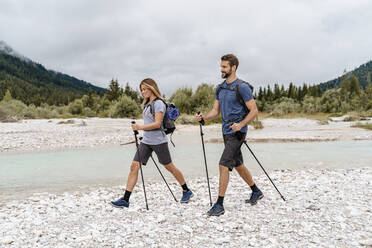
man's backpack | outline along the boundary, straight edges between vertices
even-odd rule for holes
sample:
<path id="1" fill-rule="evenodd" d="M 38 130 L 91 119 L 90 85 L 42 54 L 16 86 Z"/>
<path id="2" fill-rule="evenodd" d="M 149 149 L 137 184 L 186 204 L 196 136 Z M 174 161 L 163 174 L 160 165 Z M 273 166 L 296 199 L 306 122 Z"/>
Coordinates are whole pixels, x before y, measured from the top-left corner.
<path id="1" fill-rule="evenodd" d="M 247 107 L 239 91 L 239 86 L 244 83 L 248 85 L 250 88 L 253 94 L 254 87 L 250 84 L 249 83 L 239 79 L 235 86 L 236 87 L 232 88 L 224 86 L 224 82 L 218 85 L 217 88 L 217 96 L 218 96 L 221 90 L 224 89 L 235 91 L 236 97 L 238 101 L 243 107 L 246 113 L 245 112 L 244 116 L 248 115 L 250 111 Z M 242 117 L 241 115 L 234 119 L 238 119 Z M 225 122 L 230 122 L 234 120 L 228 120 Z"/>
<path id="2" fill-rule="evenodd" d="M 175 146 L 172 140 L 172 135 L 173 133 L 176 128 L 175 126 L 175 122 L 178 118 L 180 114 L 179 110 L 178 109 L 174 104 L 170 103 L 166 103 L 163 99 L 157 98 L 150 104 L 150 110 L 151 114 L 155 117 L 155 109 L 154 105 L 156 100 L 161 100 L 166 106 L 166 111 L 164 114 L 162 124 L 160 129 L 153 129 L 156 130 L 160 130 L 164 132 L 166 134 L 171 134 L 170 139 L 173 146 Z"/>

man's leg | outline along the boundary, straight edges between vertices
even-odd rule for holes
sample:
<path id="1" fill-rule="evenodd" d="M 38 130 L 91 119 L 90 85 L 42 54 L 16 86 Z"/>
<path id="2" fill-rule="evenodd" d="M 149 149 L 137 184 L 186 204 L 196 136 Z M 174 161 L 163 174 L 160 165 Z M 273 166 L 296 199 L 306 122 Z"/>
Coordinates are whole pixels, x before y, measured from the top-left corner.
<path id="1" fill-rule="evenodd" d="M 206 213 L 210 216 L 218 216 L 223 215 L 225 211 L 224 212 L 223 202 L 229 181 L 229 167 L 223 165 L 219 165 L 219 190 L 217 202 L 213 205 L 213 207 Z"/>
<path id="2" fill-rule="evenodd" d="M 229 168 L 225 166 L 221 165 L 219 165 L 219 192 L 218 196 L 223 198 L 226 192 L 229 181 Z"/>
<path id="3" fill-rule="evenodd" d="M 252 193 L 249 199 L 244 202 L 249 203 L 252 205 L 254 205 L 256 204 L 258 200 L 263 198 L 263 194 L 259 188 L 258 188 L 254 182 L 251 174 L 244 164 L 239 165 L 241 166 L 235 167 L 235 168 L 238 172 L 240 176 L 250 187 L 252 191 Z"/>
<path id="4" fill-rule="evenodd" d="M 255 184 L 254 182 L 251 174 L 247 168 L 244 164 L 239 165 L 241 166 L 235 167 L 235 168 L 237 172 L 238 172 L 240 176 L 249 186 L 253 186 Z"/>

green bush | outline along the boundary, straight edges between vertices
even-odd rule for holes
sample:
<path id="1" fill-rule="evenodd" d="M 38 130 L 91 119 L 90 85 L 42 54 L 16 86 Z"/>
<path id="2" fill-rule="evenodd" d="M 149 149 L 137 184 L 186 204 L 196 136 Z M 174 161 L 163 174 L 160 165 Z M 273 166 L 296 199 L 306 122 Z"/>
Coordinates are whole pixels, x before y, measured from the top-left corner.
<path id="1" fill-rule="evenodd" d="M 278 104 L 274 104 L 272 112 L 272 115 L 277 116 L 281 116 L 290 113 L 299 112 L 299 111 L 301 108 L 300 104 L 295 102 L 295 100 L 290 98 L 284 98 L 281 98 L 279 103 Z"/>
<path id="2" fill-rule="evenodd" d="M 24 118 L 24 109 L 28 108 L 27 107 L 24 103 L 18 100 L 10 99 L 5 99 L 5 96 L 4 99 L 0 102 L 1 116 L 1 121 L 10 121 L 22 119 Z"/>
<path id="3" fill-rule="evenodd" d="M 192 114 L 193 110 L 193 106 L 191 101 L 192 95 L 192 89 L 190 88 L 185 87 L 179 89 L 170 97 L 169 101 L 175 104 L 178 108 L 181 114 Z"/>
<path id="4" fill-rule="evenodd" d="M 74 115 L 81 115 L 83 111 L 83 103 L 81 99 L 76 99 L 68 105 L 69 112 Z"/>
<path id="5" fill-rule="evenodd" d="M 83 115 L 87 117 L 94 117 L 96 116 L 96 112 L 91 109 L 92 108 L 86 107 L 85 107 L 82 112 Z"/>
<path id="6" fill-rule="evenodd" d="M 126 117 L 131 118 L 136 118 L 141 112 L 141 110 L 136 101 L 129 97 L 125 95 L 124 95 L 120 97 L 118 101 L 113 104 L 110 108 L 109 113 L 110 111 L 110 117 L 115 118 L 122 118 Z"/>
<path id="7" fill-rule="evenodd" d="M 321 107 L 320 98 L 316 98 L 311 96 L 305 96 L 305 97 L 302 104 L 302 111 L 305 113 L 312 114 L 321 112 Z"/>
<path id="8" fill-rule="evenodd" d="M 341 112 L 342 101 L 341 98 L 340 89 L 330 89 L 326 91 L 321 98 L 322 110 L 322 112 L 328 113 Z"/>
<path id="9" fill-rule="evenodd" d="M 198 111 L 207 112 L 212 109 L 215 99 L 215 90 L 213 85 L 209 85 L 204 83 L 200 85 L 199 85 L 196 91 L 192 96 L 191 98 L 192 108 L 192 112 L 195 113 Z"/>

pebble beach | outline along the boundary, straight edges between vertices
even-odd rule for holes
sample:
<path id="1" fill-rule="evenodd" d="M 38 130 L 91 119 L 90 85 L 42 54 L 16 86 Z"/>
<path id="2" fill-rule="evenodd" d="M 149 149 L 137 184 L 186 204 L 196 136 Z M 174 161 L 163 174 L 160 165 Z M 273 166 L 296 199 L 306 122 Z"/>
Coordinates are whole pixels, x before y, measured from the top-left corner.
<path id="1" fill-rule="evenodd" d="M 123 191 L 123 187 L 105 188 L 98 188 L 86 193 L 76 192 L 68 192 L 58 195 L 43 193 L 23 200 L 4 203 L 0 204 L 0 247 L 219 247 L 372 247 L 372 212 L 371 208 L 372 190 L 372 168 L 357 169 L 284 171 L 272 171 L 271 176 L 286 199 L 285 203 L 263 174 L 255 179 L 266 196 L 253 207 L 243 201 L 249 197 L 249 189 L 237 175 L 232 176 L 225 199 L 225 214 L 219 217 L 209 217 L 205 214 L 209 208 L 209 199 L 206 180 L 202 178 L 190 181 L 189 185 L 196 195 L 188 204 L 181 204 L 174 201 L 163 182 L 147 184 L 149 210 L 146 210 L 141 183 L 137 185 L 131 199 L 129 208 L 119 209 L 112 207 L 108 202 L 119 197 Z M 211 178 L 213 200 L 216 197 L 218 178 Z M 177 197 L 182 196 L 178 185 L 170 184 Z"/>
<path id="2" fill-rule="evenodd" d="M 185 205 L 174 201 L 163 181 L 146 182 L 149 210 L 146 210 L 141 181 L 139 180 L 132 195 L 129 208 L 118 209 L 111 206 L 110 201 L 115 200 L 122 195 L 124 189 L 123 185 L 111 187 L 92 186 L 89 190 L 61 192 L 40 192 L 21 199 L 0 202 L 0 247 L 372 247 L 372 166 L 360 168 L 315 168 L 296 170 L 288 169 L 270 170 L 269 174 L 285 198 L 285 203 L 263 173 L 254 177 L 256 182 L 266 196 L 254 206 L 244 203 L 250 194 L 250 189 L 234 171 L 231 176 L 225 200 L 225 214 L 219 217 L 208 217 L 206 213 L 210 207 L 206 176 L 191 179 L 188 184 L 195 194 L 191 201 Z M 130 119 L 108 119 L 91 118 L 74 120 L 62 125 L 60 119 L 42 120 L 25 120 L 15 123 L 0 123 L 0 150 L 1 154 L 76 149 L 105 146 L 116 146 L 133 140 L 133 135 L 130 125 Z M 251 126 L 246 140 L 254 142 L 297 142 L 358 140 L 372 140 L 372 131 L 350 127 L 354 122 L 331 121 L 326 126 L 314 120 L 300 119 L 267 119 L 262 120 L 265 129 L 254 130 Z M 179 125 L 172 139 L 200 145 L 199 126 Z M 206 142 L 221 142 L 221 125 L 210 125 L 203 128 Z M 218 177 L 211 177 L 210 182 L 213 202 L 217 197 L 218 185 Z M 181 189 L 172 178 L 169 183 L 177 198 L 181 198 Z"/>

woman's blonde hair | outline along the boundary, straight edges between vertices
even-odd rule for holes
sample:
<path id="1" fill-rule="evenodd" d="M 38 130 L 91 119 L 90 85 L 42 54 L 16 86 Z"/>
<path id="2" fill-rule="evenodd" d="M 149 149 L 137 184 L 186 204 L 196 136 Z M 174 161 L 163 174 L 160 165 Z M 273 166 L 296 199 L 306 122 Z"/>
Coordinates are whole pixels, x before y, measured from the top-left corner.
<path id="1" fill-rule="evenodd" d="M 154 80 L 150 78 L 143 79 L 139 86 L 141 94 L 142 94 L 142 91 L 141 86 L 143 85 L 147 87 L 147 88 L 151 90 L 156 97 L 161 99 L 164 100 L 155 81 Z M 141 106 L 143 109 L 146 103 L 147 104 L 149 102 L 149 98 L 144 98 L 142 103 Z"/>

